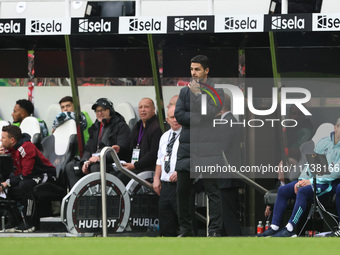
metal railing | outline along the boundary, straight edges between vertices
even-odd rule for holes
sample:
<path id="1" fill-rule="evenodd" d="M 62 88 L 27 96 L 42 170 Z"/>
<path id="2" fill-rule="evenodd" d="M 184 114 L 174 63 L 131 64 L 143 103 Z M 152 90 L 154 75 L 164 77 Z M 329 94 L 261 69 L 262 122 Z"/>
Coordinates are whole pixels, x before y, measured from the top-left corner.
<path id="1" fill-rule="evenodd" d="M 107 214 L 106 207 L 107 209 L 106 198 L 106 157 L 107 153 L 110 153 L 115 163 L 118 170 L 147 188 L 153 191 L 153 187 L 152 184 L 145 180 L 140 178 L 140 177 L 131 171 L 125 168 L 121 165 L 120 160 L 115 152 L 112 147 L 105 147 L 101 150 L 100 157 L 100 167 L 101 183 L 102 205 L 102 233 L 103 237 L 107 237 Z"/>
<path id="2" fill-rule="evenodd" d="M 241 173 L 237 172 L 232 172 L 233 175 L 238 178 L 242 181 L 244 182 L 258 191 L 263 194 L 265 194 L 269 191 L 251 179 L 247 177 Z M 226 165 L 230 165 L 229 164 L 224 152 L 222 150 L 222 155 L 225 163 Z"/>
<path id="3" fill-rule="evenodd" d="M 118 156 L 112 147 L 105 147 L 101 150 L 100 157 L 100 167 L 101 183 L 102 205 L 102 233 L 103 237 L 107 237 L 107 214 L 106 207 L 107 209 L 106 198 L 106 157 L 107 153 L 110 153 L 115 163 L 118 170 L 139 183 L 145 187 L 153 191 L 153 187 L 151 183 L 141 178 L 133 172 L 123 167 Z M 240 173 L 237 173 L 238 177 L 244 182 L 253 187 L 257 190 L 262 193 L 266 193 L 268 190 L 263 187 L 252 180 L 246 177 Z M 227 160 L 225 156 L 223 152 L 224 161 L 227 162 Z M 203 217 L 202 219 L 209 220 Z"/>

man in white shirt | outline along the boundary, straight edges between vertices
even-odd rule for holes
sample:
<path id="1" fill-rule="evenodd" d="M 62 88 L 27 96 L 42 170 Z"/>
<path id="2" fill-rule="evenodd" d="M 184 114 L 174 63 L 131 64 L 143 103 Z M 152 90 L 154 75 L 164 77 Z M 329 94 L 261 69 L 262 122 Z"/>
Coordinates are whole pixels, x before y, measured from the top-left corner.
<path id="1" fill-rule="evenodd" d="M 161 236 L 177 236 L 178 221 L 177 212 L 177 198 L 176 194 L 177 174 L 175 168 L 177 157 L 177 152 L 179 143 L 178 138 L 181 131 L 181 125 L 177 121 L 174 115 L 175 106 L 171 106 L 168 110 L 166 119 L 171 128 L 171 129 L 164 133 L 161 138 L 159 144 L 158 156 L 156 164 L 155 174 L 153 184 L 154 191 L 160 196 L 159 201 L 159 211 L 160 233 Z"/>

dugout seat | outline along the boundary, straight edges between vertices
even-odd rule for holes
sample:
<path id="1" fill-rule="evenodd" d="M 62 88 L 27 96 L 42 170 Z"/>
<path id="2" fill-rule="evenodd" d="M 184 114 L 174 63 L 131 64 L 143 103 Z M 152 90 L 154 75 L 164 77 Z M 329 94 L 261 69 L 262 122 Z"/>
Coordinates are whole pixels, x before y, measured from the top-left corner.
<path id="1" fill-rule="evenodd" d="M 41 147 L 42 135 L 41 133 L 40 124 L 37 118 L 30 116 L 31 117 L 27 117 L 21 122 L 20 127 L 22 133 L 26 133 L 30 135 L 31 137 L 31 142 L 36 145 L 36 146 L 40 151 Z"/>
<path id="2" fill-rule="evenodd" d="M 138 120 L 137 116 L 134 109 L 130 103 L 127 102 L 119 104 L 114 109 L 124 117 L 126 122 L 130 128 L 131 131 L 132 129 L 137 122 Z"/>
<path id="3" fill-rule="evenodd" d="M 0 120 L 0 138 L 1 140 L 2 127 L 5 126 L 9 125 L 10 123 L 9 122 L 4 120 Z"/>
<path id="4" fill-rule="evenodd" d="M 67 194 L 67 183 L 65 169 L 67 163 L 71 161 L 74 157 L 77 151 L 77 135 L 76 122 L 73 120 L 68 120 L 56 129 L 54 133 L 47 137 L 42 140 L 42 149 L 43 153 L 56 168 L 56 175 L 57 179 L 55 183 L 47 182 L 37 185 L 34 189 L 34 196 L 39 204 L 39 200 L 57 201 L 61 201 L 63 197 Z M 46 216 L 51 216 L 49 215 L 43 215 Z"/>

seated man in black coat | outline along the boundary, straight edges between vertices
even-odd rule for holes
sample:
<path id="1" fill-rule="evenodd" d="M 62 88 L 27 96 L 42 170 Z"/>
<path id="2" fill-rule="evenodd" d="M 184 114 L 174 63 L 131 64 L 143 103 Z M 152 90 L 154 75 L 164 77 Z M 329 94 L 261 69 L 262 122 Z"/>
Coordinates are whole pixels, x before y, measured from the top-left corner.
<path id="1" fill-rule="evenodd" d="M 107 146 L 111 146 L 117 152 L 118 156 L 121 160 L 127 160 L 129 154 L 130 134 L 130 130 L 123 117 L 119 113 L 114 110 L 112 102 L 106 98 L 99 98 L 92 107 L 96 114 L 96 122 L 88 129 L 90 137 L 84 148 L 84 154 L 80 162 L 79 171 L 74 171 L 74 162 L 67 163 L 66 171 L 69 183 L 71 189 L 77 181 L 86 174 L 93 172 L 100 172 L 100 151 Z M 107 154 L 107 172 L 113 172 L 113 165 L 112 167 L 113 160 L 111 156 Z"/>
<path id="2" fill-rule="evenodd" d="M 143 171 L 151 170 L 154 171 L 156 165 L 157 155 L 159 145 L 159 141 L 162 133 L 157 116 L 155 114 L 155 106 L 153 100 L 149 98 L 142 98 L 139 103 L 138 110 L 140 119 L 133 128 L 131 136 L 131 142 L 130 151 L 132 156 L 131 158 L 131 162 L 123 164 L 124 167 L 132 171 L 137 174 Z M 130 178 L 120 172 L 117 176 L 126 184 L 129 182 Z"/>

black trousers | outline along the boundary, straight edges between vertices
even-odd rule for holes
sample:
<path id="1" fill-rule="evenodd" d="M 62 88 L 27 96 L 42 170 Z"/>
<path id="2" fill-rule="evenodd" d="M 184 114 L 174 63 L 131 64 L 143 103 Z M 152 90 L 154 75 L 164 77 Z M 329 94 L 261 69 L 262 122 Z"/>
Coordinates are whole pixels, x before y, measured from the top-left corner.
<path id="1" fill-rule="evenodd" d="M 162 182 L 161 186 L 161 190 L 158 207 L 159 211 L 159 215 L 160 233 L 161 236 L 177 236 L 178 222 L 177 209 L 176 182 L 172 183 L 173 182 Z"/>
<path id="2" fill-rule="evenodd" d="M 209 199 L 209 221 L 208 230 L 209 234 L 216 233 L 220 233 L 222 226 L 222 206 L 220 190 L 218 186 L 217 179 L 203 179 L 204 188 L 205 192 Z"/>
<path id="3" fill-rule="evenodd" d="M 190 195 L 193 183 L 193 179 L 190 178 L 190 173 L 187 171 L 178 171 L 177 174 L 177 191 L 178 213 L 178 217 L 180 228 L 180 233 L 183 233 L 192 232 L 192 220 L 191 216 L 190 199 Z"/>
<path id="4" fill-rule="evenodd" d="M 192 232 L 192 222 L 190 206 L 190 195 L 193 184 L 193 179 L 190 178 L 190 171 L 178 171 L 177 174 L 177 188 L 178 210 L 178 215 L 181 233 Z M 208 230 L 209 234 L 216 233 L 220 233 L 222 226 L 222 209 L 220 191 L 218 187 L 216 179 L 203 179 L 204 188 L 207 195 L 209 199 L 209 221 Z"/>
<path id="5" fill-rule="evenodd" d="M 13 215 L 17 220 L 17 222 L 11 222 L 15 224 L 20 224 L 22 217 L 21 213 L 23 213 L 26 223 L 32 226 L 36 226 L 38 223 L 38 216 L 36 208 L 36 202 L 34 198 L 33 192 L 33 188 L 42 182 L 44 177 L 43 175 L 32 178 L 26 179 L 21 180 L 17 185 L 12 185 L 8 190 L 8 199 L 17 201 L 16 207 L 18 215 Z M 16 213 L 14 210 L 12 213 Z"/>
<path id="6" fill-rule="evenodd" d="M 223 224 L 222 235 L 229 236 L 241 236 L 241 224 L 239 218 L 238 209 L 239 211 L 239 193 L 238 188 L 226 188 L 221 190 L 222 209 L 223 215 Z"/>

